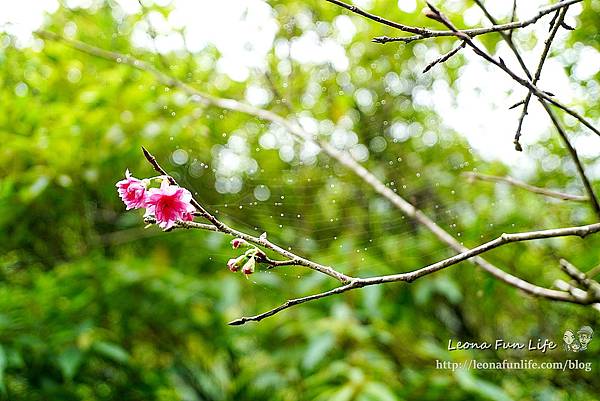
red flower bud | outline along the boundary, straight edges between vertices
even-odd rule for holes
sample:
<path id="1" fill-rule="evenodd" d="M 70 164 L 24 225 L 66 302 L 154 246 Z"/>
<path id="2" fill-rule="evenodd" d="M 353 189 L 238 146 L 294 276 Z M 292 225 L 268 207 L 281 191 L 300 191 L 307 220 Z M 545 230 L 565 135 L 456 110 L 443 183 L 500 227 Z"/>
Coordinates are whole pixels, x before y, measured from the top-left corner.
<path id="1" fill-rule="evenodd" d="M 231 246 L 232 244 L 233 249 L 236 249 L 243 245 L 245 245 L 247 244 L 245 240 L 238 238 L 236 238 L 231 241 Z"/>
<path id="2" fill-rule="evenodd" d="M 228 269 L 233 272 L 237 272 L 244 261 L 245 259 L 245 255 L 243 255 L 237 258 L 233 258 L 228 261 L 227 264 Z"/>
<path id="3" fill-rule="evenodd" d="M 242 273 L 243 273 L 247 275 L 254 273 L 255 269 L 255 265 L 256 265 L 254 257 L 252 257 L 243 265 L 242 269 Z"/>

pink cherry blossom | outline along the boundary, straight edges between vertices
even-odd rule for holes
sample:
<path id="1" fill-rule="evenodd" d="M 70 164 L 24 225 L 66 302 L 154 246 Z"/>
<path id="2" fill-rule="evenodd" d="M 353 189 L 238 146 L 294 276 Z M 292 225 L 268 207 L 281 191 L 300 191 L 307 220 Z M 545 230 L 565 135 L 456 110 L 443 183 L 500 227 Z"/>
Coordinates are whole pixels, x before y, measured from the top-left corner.
<path id="1" fill-rule="evenodd" d="M 159 226 L 165 230 L 171 228 L 177 220 L 189 221 L 193 220 L 193 214 L 195 209 L 191 204 L 192 195 L 188 190 L 175 185 L 170 185 L 166 179 L 161 184 L 161 188 L 151 188 L 148 192 L 146 199 L 146 216 L 153 215 L 156 219 Z"/>
<path id="2" fill-rule="evenodd" d="M 127 210 L 146 207 L 146 186 L 144 182 L 136 178 L 131 176 L 129 170 L 126 170 L 126 178 L 116 183 L 118 194 L 125 204 Z"/>

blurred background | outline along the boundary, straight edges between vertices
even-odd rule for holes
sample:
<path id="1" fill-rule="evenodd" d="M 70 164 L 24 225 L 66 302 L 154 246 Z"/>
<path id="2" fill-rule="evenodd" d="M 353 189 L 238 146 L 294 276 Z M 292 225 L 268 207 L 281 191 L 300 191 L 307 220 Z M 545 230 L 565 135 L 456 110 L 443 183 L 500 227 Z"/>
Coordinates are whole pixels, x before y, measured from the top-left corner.
<path id="1" fill-rule="evenodd" d="M 46 1 L 2 3 L 0 16 L 0 399 L 13 400 L 428 400 L 594 400 L 599 393 L 598 366 L 600 343 L 596 337 L 577 359 L 594 363 L 593 370 L 448 371 L 436 368 L 435 361 L 530 359 L 540 362 L 574 359 L 559 348 L 545 354 L 522 351 L 447 351 L 448 341 L 526 341 L 530 338 L 548 338 L 562 345 L 563 331 L 587 325 L 600 330 L 597 310 L 531 298 L 497 281 L 466 262 L 412 283 L 370 287 L 292 308 L 259 323 L 230 328 L 227 321 L 273 308 L 286 300 L 335 287 L 333 280 L 294 266 L 245 276 L 227 271 L 226 260 L 237 255 L 225 235 L 196 231 L 161 232 L 156 226 L 145 229 L 141 211 L 125 211 L 114 186 L 128 168 L 139 178 L 155 175 L 139 150 L 146 146 L 174 177 L 220 218 L 237 229 L 256 235 L 266 231 L 273 242 L 348 274 L 362 277 L 412 270 L 453 255 L 438 239 L 411 221 L 314 146 L 296 143 L 285 130 L 250 116 L 195 104 L 185 94 L 161 85 L 149 73 L 90 56 L 61 44 L 36 38 L 31 32 L 41 28 L 109 50 L 130 54 L 207 93 L 242 100 L 298 119 L 306 129 L 345 150 L 469 247 L 511 232 L 587 224 L 596 220 L 588 204 L 547 199 L 506 185 L 468 181 L 465 171 L 514 176 L 535 185 L 584 194 L 573 163 L 535 101 L 525 123 L 522 153 L 514 151 L 513 138 L 520 111 L 506 109 L 526 94 L 467 50 L 422 75 L 422 68 L 456 44 L 450 38 L 381 46 L 370 39 L 398 33 L 350 14 L 324 1 L 150 1 Z M 567 21 L 578 30 L 559 34 L 543 76 L 542 85 L 598 123 L 600 38 L 597 23 L 600 1 L 587 0 L 570 8 Z M 489 253 L 489 260 L 507 271 L 545 287 L 562 278 L 557 259 L 566 258 L 585 271 L 600 264 L 600 235 L 514 244 Z M 424 2 L 364 0 L 354 3 L 392 20 L 440 29 L 420 13 Z M 582 156 L 596 189 L 600 191 L 600 140 L 566 117 L 562 120 Z M 534 67 L 548 30 L 549 16 L 538 25 L 514 33 L 529 65 Z M 439 4 L 460 28 L 488 24 L 471 0 Z M 498 34 L 478 37 L 488 50 L 514 64 Z M 509 20 L 513 2 L 486 2 L 500 21 Z M 518 18 L 529 18 L 546 2 L 519 1 Z"/>

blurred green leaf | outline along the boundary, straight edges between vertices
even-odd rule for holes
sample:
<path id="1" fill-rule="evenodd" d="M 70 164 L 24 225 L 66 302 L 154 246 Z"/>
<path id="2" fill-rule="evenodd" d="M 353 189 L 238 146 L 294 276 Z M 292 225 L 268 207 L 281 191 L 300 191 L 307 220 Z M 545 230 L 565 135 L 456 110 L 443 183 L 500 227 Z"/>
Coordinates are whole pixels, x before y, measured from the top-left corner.
<path id="1" fill-rule="evenodd" d="M 107 342 L 100 341 L 94 343 L 92 349 L 98 353 L 98 354 L 113 360 L 119 363 L 126 364 L 129 360 L 129 356 L 127 352 L 122 348 L 116 344 L 111 343 Z"/>

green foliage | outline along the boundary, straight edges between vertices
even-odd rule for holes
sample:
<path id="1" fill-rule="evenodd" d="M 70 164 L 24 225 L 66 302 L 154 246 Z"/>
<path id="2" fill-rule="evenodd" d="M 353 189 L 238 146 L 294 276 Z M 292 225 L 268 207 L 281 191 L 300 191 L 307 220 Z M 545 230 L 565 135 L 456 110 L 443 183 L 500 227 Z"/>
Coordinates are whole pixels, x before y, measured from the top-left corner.
<path id="1" fill-rule="evenodd" d="M 585 324 L 599 328 L 597 314 L 589 309 L 529 298 L 465 263 L 412 283 L 365 288 L 288 310 L 261 323 L 229 328 L 228 320 L 272 308 L 287 299 L 332 288 L 332 280 L 293 266 L 255 274 L 248 280 L 225 269 L 226 260 L 237 255 L 223 235 L 192 231 L 163 233 L 155 228 L 144 229 L 140 212 L 125 212 L 113 186 L 128 167 L 138 178 L 154 175 L 139 149 L 145 145 L 201 202 L 233 226 L 256 235 L 267 231 L 271 240 L 352 275 L 366 276 L 412 270 L 452 255 L 436 238 L 404 217 L 352 175 L 321 154 L 311 163 L 298 159 L 299 143 L 292 161 L 283 162 L 278 150 L 260 145 L 260 140 L 272 127 L 252 117 L 195 104 L 180 93 L 160 85 L 147 73 L 89 56 L 52 41 L 21 48 L 10 35 L 1 34 L 0 46 L 0 398 L 13 401 L 60 400 L 385 400 L 592 400 L 600 390 L 596 371 L 453 371 L 436 369 L 435 360 L 527 358 L 531 355 L 505 351 L 446 351 L 448 338 L 475 341 L 543 337 L 559 342 L 565 329 Z M 509 171 L 501 162 L 482 162 L 461 136 L 450 131 L 433 109 L 413 104 L 413 88 L 454 81 L 461 71 L 462 55 L 422 76 L 420 71 L 426 49 L 449 50 L 453 44 L 448 38 L 411 45 L 378 45 L 369 42 L 375 36 L 394 34 L 387 28 L 350 16 L 359 29 L 347 48 L 349 71 L 339 72 L 330 65 L 304 65 L 287 58 L 294 75 L 282 75 L 276 51 L 268 54 L 268 74 L 253 72 L 247 82 L 235 82 L 218 70 L 219 52 L 210 46 L 196 54 L 166 53 L 169 73 L 202 90 L 223 97 L 241 98 L 249 85 L 261 85 L 274 95 L 265 108 L 288 114 L 273 89 L 281 91 L 292 109 L 321 121 L 320 134 L 329 135 L 336 124 L 348 124 L 358 142 L 371 147 L 366 167 L 471 247 L 502 233 L 590 222 L 593 217 L 587 205 L 556 202 L 504 186 L 467 182 L 460 173 L 475 170 L 501 176 Z M 599 264 L 600 237 L 514 244 L 488 254 L 491 262 L 545 287 L 562 276 L 556 260 L 562 256 L 585 268 Z M 76 38 L 106 49 L 132 54 L 163 69 L 157 56 L 131 44 L 131 33 L 141 17 L 113 12 L 118 6 L 108 2 L 86 9 L 60 9 L 48 19 L 46 29 L 62 33 L 67 23 L 76 26 Z M 289 40 L 339 16 L 341 10 L 325 2 L 271 1 L 280 28 L 276 39 Z M 258 168 L 241 172 L 242 188 L 236 193 L 219 193 L 215 154 L 235 137 L 241 139 Z M 560 157 L 560 169 L 545 172 L 540 156 L 531 183 L 541 186 L 582 189 L 559 141 L 554 137 L 531 148 L 532 154 Z M 418 10 L 410 16 L 390 9 L 389 2 L 376 1 L 372 10 L 393 19 L 410 19 L 415 25 L 432 25 Z M 582 360 L 598 362 L 600 342 L 594 340 Z M 263 184 L 270 189 L 270 199 L 258 202 L 253 194 Z M 374 102 L 370 105 L 357 102 L 356 90 L 367 90 Z M 411 135 L 391 135 L 393 124 L 402 124 Z M 190 157 L 178 164 L 172 156 L 180 148 Z M 539 360 L 564 360 L 567 356 L 555 351 Z M 484 44 L 493 49 L 499 38 L 489 35 Z M 300 16 L 310 16 L 308 26 L 299 24 Z M 329 24 L 319 35 L 333 35 Z M 166 15 L 170 8 L 151 7 Z M 424 141 L 427 132 L 436 142 Z"/>

